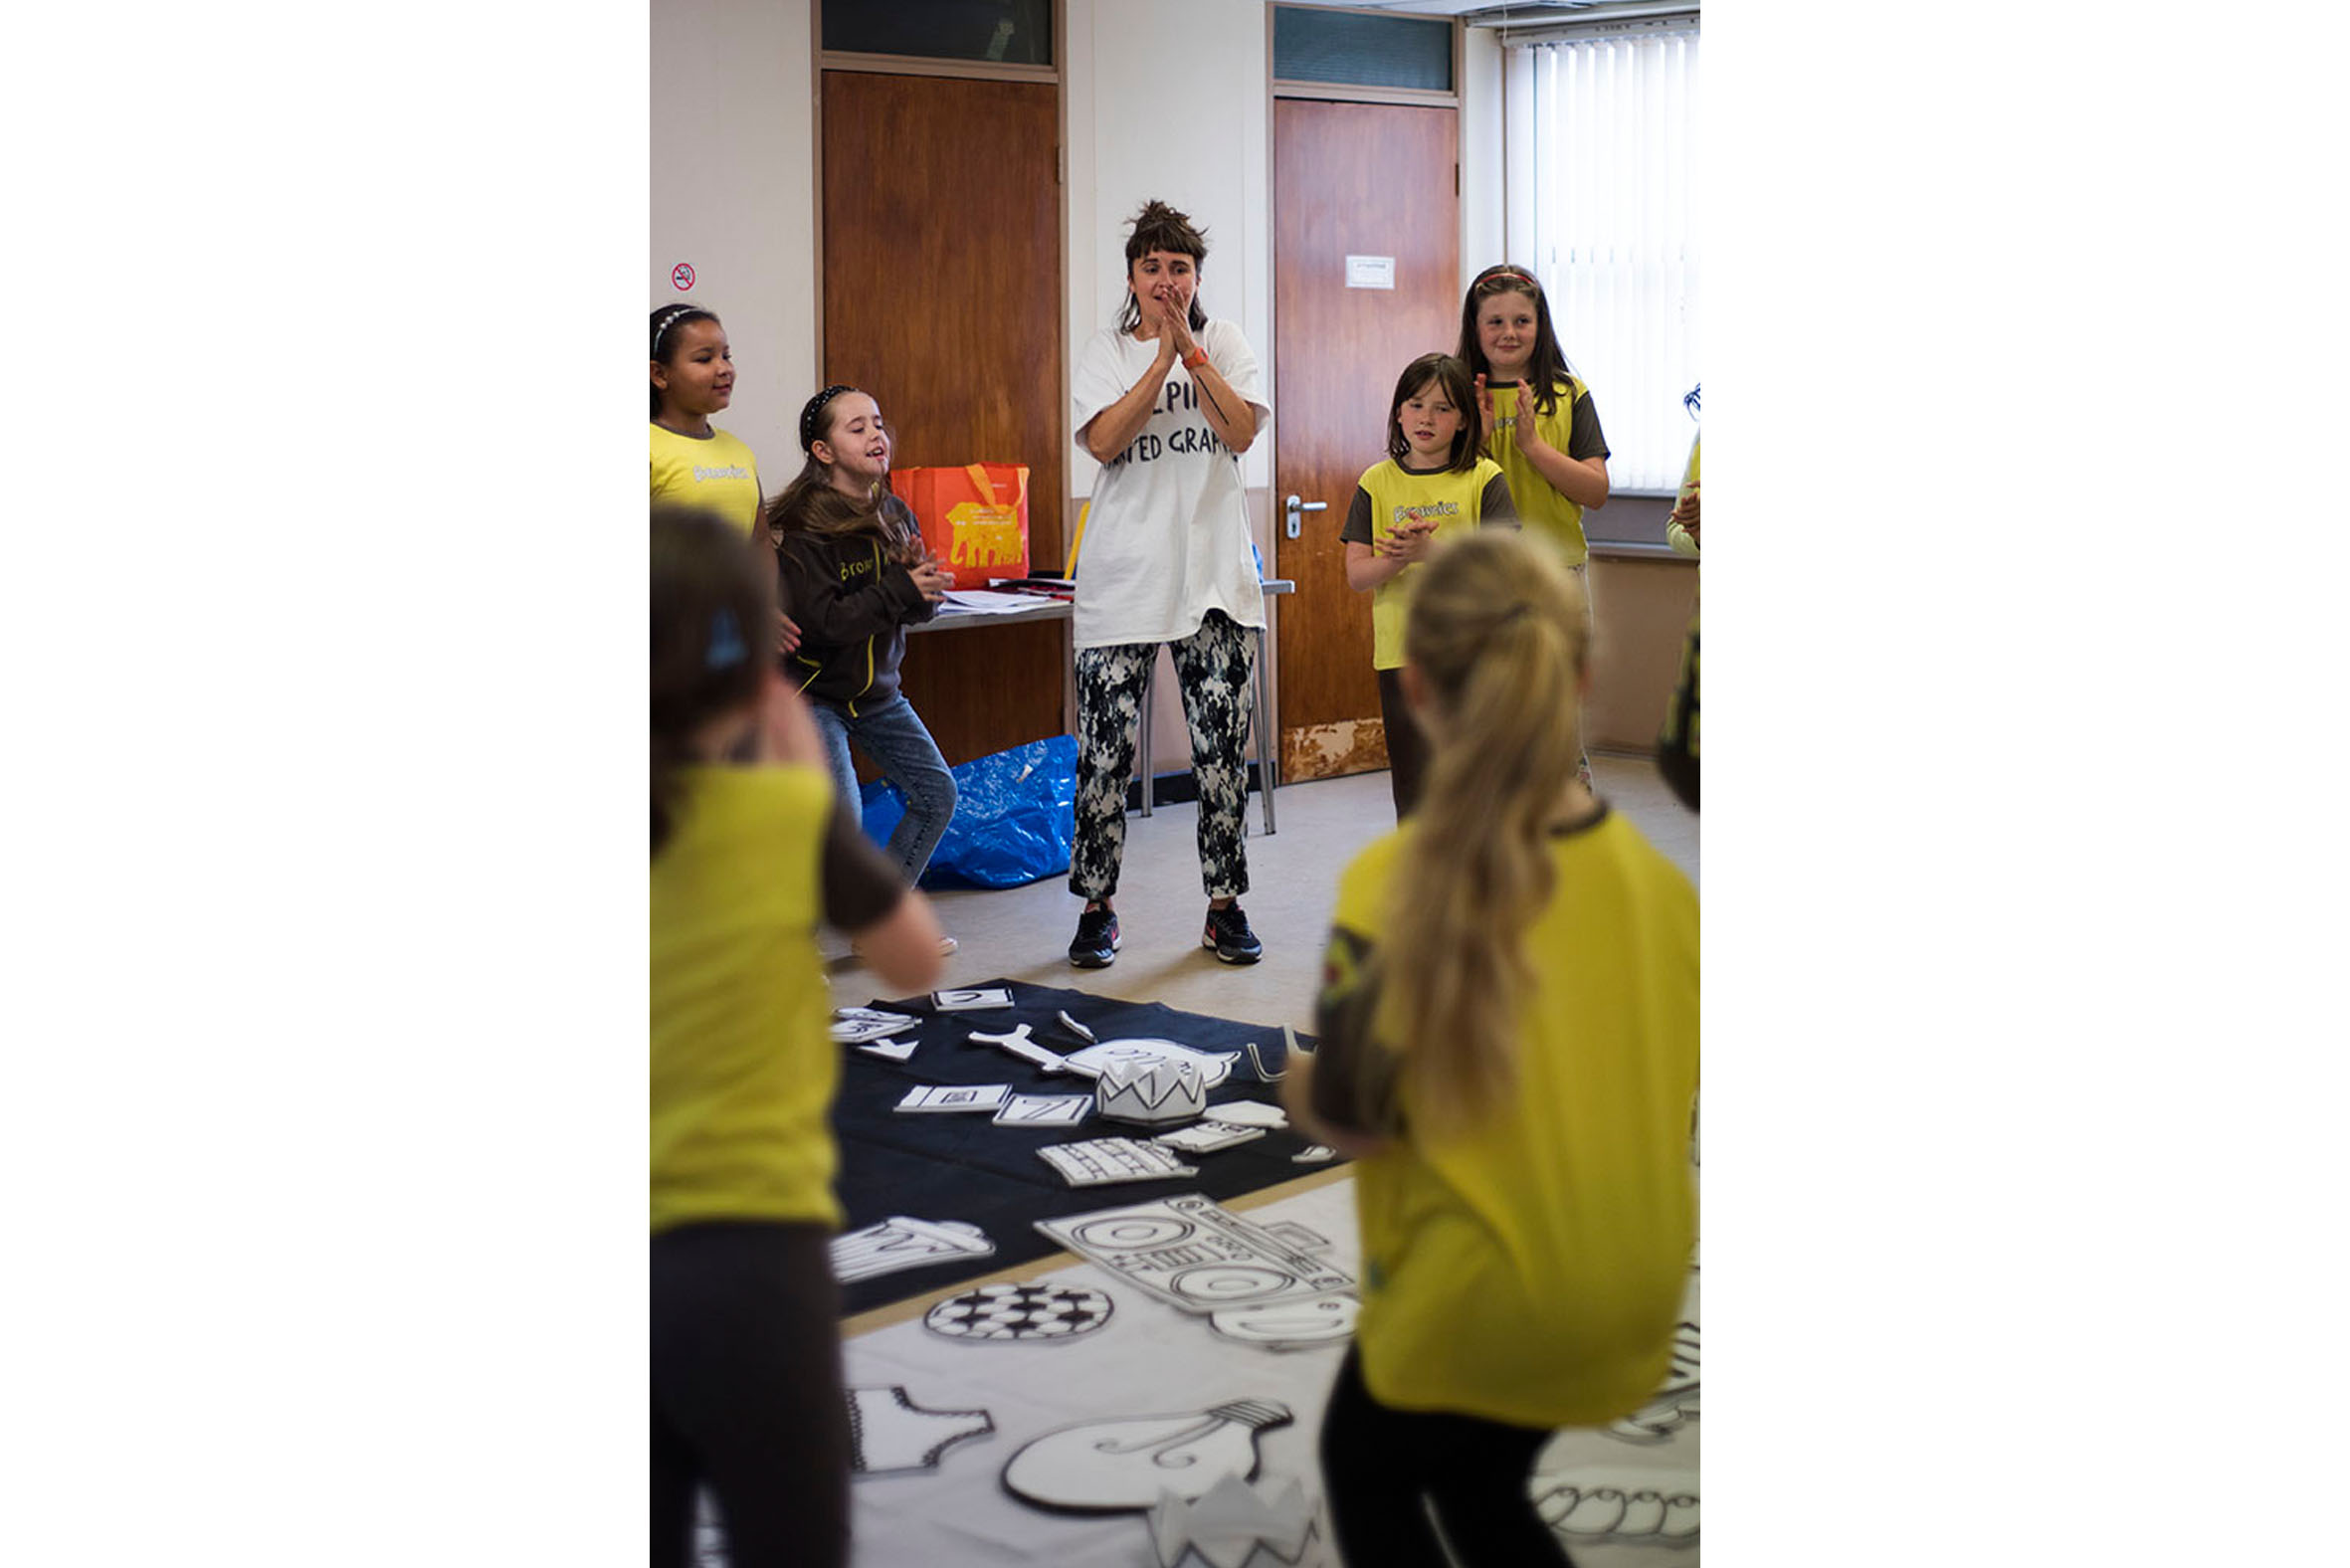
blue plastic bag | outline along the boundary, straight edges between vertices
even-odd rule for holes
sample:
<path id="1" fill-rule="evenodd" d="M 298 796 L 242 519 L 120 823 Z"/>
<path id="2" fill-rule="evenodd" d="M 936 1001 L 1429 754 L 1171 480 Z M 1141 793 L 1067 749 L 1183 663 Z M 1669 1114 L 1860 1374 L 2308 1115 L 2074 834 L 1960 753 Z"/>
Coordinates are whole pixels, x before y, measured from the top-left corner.
<path id="1" fill-rule="evenodd" d="M 977 886 L 996 888 L 1020 885 L 1069 871 L 1074 827 L 1076 740 L 1061 734 L 967 762 L 951 769 L 959 793 L 954 815 L 920 882 L 923 887 Z M 862 787 L 863 827 L 876 845 L 884 845 L 904 813 L 902 795 L 884 780 L 878 779 Z"/>

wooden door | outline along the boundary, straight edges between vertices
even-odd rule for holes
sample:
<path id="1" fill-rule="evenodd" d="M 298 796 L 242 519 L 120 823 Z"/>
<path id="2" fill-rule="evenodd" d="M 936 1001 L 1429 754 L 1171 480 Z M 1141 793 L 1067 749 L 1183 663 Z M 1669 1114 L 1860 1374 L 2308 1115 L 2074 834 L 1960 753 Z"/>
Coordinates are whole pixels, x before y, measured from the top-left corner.
<path id="1" fill-rule="evenodd" d="M 1334 776 L 1388 765 L 1372 659 L 1369 597 L 1346 586 L 1339 534 L 1359 474 L 1383 458 L 1388 401 L 1402 369 L 1421 353 L 1456 348 L 1461 297 L 1455 108 L 1278 98 L 1273 105 L 1276 339 L 1273 525 L 1277 573 L 1298 585 L 1278 611 L 1280 769 L 1285 780 Z M 1348 288 L 1348 257 L 1390 259 L 1394 289 Z M 1288 539 L 1282 499 L 1293 493 L 1328 508 L 1304 514 L 1298 539 Z"/>
<path id="2" fill-rule="evenodd" d="M 1056 570 L 1065 557 L 1062 524 L 1070 444 L 1063 387 L 1059 89 L 1054 84 L 831 71 L 822 74 L 824 257 L 823 377 L 872 391 L 896 433 L 893 461 L 898 468 L 1003 461 L 1029 465 L 1031 561 Z M 1064 646 L 1062 628 L 1046 622 L 912 640 L 903 666 L 903 688 L 951 764 L 1063 731 Z"/>

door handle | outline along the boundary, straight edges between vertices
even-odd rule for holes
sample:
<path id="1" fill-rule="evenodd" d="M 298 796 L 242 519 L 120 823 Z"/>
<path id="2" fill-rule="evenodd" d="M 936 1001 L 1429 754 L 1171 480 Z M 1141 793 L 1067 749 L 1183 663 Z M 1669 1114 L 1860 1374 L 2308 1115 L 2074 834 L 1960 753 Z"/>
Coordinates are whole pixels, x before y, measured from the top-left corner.
<path id="1" fill-rule="evenodd" d="M 1301 513 L 1326 509 L 1327 503 L 1320 501 L 1305 502 L 1298 494 L 1292 493 L 1284 498 L 1285 536 L 1291 540 L 1301 537 Z"/>

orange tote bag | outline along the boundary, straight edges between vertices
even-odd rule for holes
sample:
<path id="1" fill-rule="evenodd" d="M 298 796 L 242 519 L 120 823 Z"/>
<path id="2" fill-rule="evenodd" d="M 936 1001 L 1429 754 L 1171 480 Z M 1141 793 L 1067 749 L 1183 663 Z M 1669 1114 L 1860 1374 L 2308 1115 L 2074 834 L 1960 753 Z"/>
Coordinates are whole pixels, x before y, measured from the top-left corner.
<path id="1" fill-rule="evenodd" d="M 955 589 L 986 588 L 992 579 L 1024 577 L 1029 573 L 1029 469 L 1024 464 L 978 463 L 956 468 L 911 468 L 891 472 L 891 490 L 907 503 L 919 523 L 926 548 L 949 565 Z"/>

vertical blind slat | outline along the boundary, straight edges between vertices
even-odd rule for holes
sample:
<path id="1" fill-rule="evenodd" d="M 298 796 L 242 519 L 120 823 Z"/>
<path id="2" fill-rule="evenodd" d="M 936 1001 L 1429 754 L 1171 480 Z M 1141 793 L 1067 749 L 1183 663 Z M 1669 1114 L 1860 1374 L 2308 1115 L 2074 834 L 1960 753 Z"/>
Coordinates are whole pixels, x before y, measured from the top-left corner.
<path id="1" fill-rule="evenodd" d="M 1690 432 L 1680 398 L 1698 380 L 1697 236 L 1692 204 L 1698 63 L 1696 33 L 1633 39 L 1510 45 L 1531 66 L 1533 147 L 1524 149 L 1532 197 L 1530 261 L 1550 296 L 1562 350 L 1592 390 L 1609 436 L 1611 478 L 1617 488 L 1670 490 L 1677 484 Z"/>

